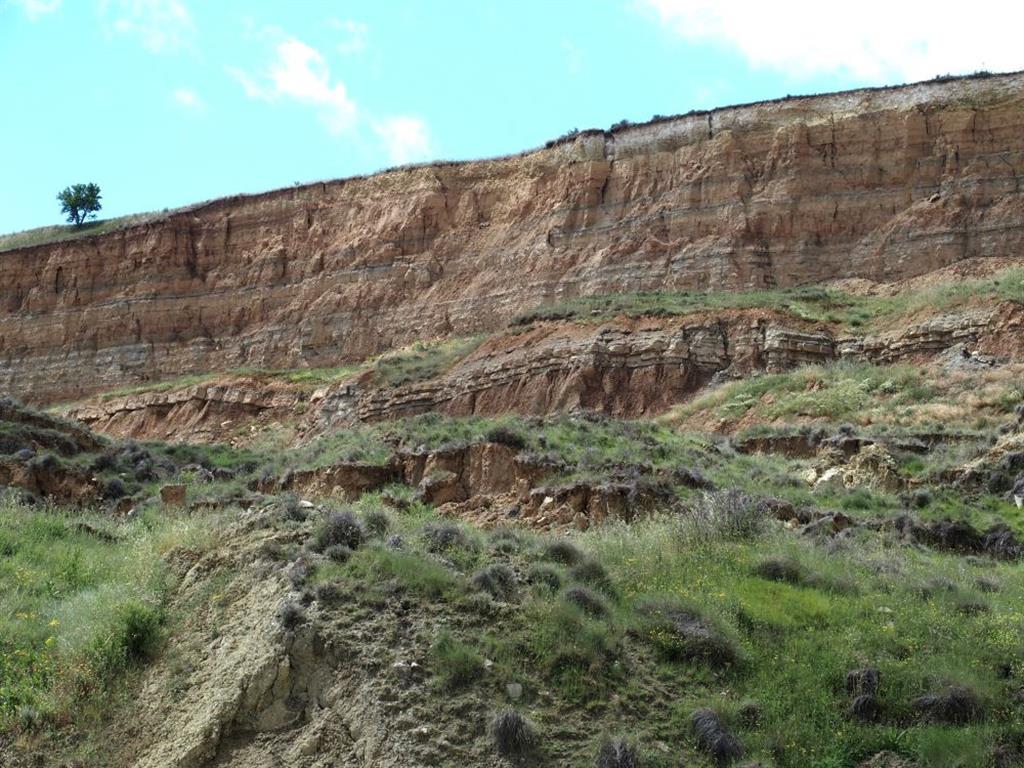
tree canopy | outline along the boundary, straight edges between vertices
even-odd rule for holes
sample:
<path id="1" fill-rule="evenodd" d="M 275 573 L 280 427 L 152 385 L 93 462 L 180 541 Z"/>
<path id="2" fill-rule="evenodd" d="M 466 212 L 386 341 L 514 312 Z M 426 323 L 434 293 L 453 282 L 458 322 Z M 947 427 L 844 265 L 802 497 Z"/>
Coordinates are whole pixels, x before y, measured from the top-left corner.
<path id="1" fill-rule="evenodd" d="M 101 198 L 99 185 L 93 183 L 75 184 L 62 190 L 57 196 L 58 201 L 62 204 L 61 212 L 67 215 L 67 221 L 80 227 L 88 217 L 94 218 L 101 207 L 100 198 Z"/>

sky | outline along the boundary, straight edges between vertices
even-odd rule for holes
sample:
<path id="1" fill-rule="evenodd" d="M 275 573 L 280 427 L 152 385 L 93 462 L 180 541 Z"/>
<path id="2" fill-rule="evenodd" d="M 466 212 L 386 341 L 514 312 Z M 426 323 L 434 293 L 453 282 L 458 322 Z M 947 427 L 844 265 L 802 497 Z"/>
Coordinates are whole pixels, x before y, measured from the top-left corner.
<path id="1" fill-rule="evenodd" d="M 799 0 L 516 0 L 290 0 L 0 0 L 0 200 L 0 233 L 62 223 L 56 192 L 74 182 L 95 182 L 103 189 L 103 217 L 175 207 L 211 198 L 361 174 L 408 162 L 486 157 L 529 149 L 568 131 L 770 98 L 914 81 L 945 74 L 1024 69 L 1024 48 L 1017 39 L 1024 24 L 1024 3 L 867 0 L 830 6 Z"/>

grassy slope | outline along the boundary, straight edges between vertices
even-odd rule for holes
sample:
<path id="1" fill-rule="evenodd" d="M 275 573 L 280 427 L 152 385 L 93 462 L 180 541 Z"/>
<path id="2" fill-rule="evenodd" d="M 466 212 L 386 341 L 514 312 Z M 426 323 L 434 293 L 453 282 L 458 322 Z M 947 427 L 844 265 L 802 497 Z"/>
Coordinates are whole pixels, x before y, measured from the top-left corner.
<path id="1" fill-rule="evenodd" d="M 675 409 L 664 418 L 665 423 L 694 427 L 701 423 L 715 422 L 719 429 L 733 425 L 775 425 L 783 427 L 815 422 L 825 424 L 849 421 L 876 432 L 884 430 L 934 430 L 961 429 L 986 430 L 1003 422 L 1024 399 L 1020 365 L 973 371 L 941 371 L 907 365 L 885 366 L 844 362 L 821 366 L 807 366 L 783 373 L 758 376 L 724 384 Z"/>
<path id="2" fill-rule="evenodd" d="M 1024 574 L 1017 565 L 967 564 L 961 559 L 908 550 L 876 539 L 852 540 L 838 551 L 771 529 L 750 539 L 731 539 L 694 531 L 675 519 L 603 528 L 581 538 L 580 545 L 608 572 L 608 585 L 595 588 L 609 612 L 593 618 L 565 600 L 565 588 L 580 580 L 580 572 L 545 557 L 546 536 L 465 533 L 465 541 L 435 556 L 420 532 L 430 513 L 419 511 L 391 522 L 407 546 L 400 553 L 370 542 L 343 565 L 326 564 L 312 577 L 315 584 L 331 584 L 343 597 L 383 611 L 394 597 L 393 584 L 408 598 L 429 603 L 445 620 L 436 638 L 430 667 L 441 696 L 465 696 L 478 709 L 500 706 L 505 682 L 518 681 L 526 691 L 520 707 L 536 724 L 554 765 L 589 765 L 603 733 L 627 735 L 647 753 L 647 765 L 676 765 L 681 756 L 691 765 L 705 765 L 689 735 L 688 714 L 700 705 L 716 708 L 739 734 L 751 756 L 773 766 L 849 766 L 883 748 L 914 756 L 927 766 L 988 765 L 992 744 L 1022 724 L 1020 711 L 1006 702 L 1013 685 L 1001 672 L 1005 664 L 1017 669 L 1022 648 L 1020 600 L 1024 595 Z M 739 662 L 722 666 L 670 659 L 671 642 L 646 625 L 637 607 L 647 600 L 668 598 L 692 606 L 738 646 Z M 970 726 L 924 725 L 908 705 L 913 698 L 950 683 L 968 685 L 986 703 L 984 722 Z M 880 724 L 859 724 L 847 715 L 850 698 L 843 687 L 846 671 L 868 665 L 879 667 L 884 715 Z M 509 597 L 493 601 L 472 585 L 473 575 L 494 564 L 508 565 L 519 577 Z M 753 567 L 768 557 L 784 557 L 802 566 L 804 584 L 779 583 L 756 576 Z M 532 569 L 541 564 L 558 574 L 564 587 L 554 591 L 525 583 Z M 742 703 L 759 704 L 760 724 L 744 726 L 739 715 Z M 358 505 L 365 511 L 379 509 L 379 500 L 369 495 Z M 981 578 L 1001 591 L 980 593 Z M 491 673 L 484 673 L 485 657 L 497 665 Z"/>
<path id="3" fill-rule="evenodd" d="M 48 507 L 38 508 L 22 507 L 9 498 L 0 500 L 0 730 L 26 726 L 40 720 L 57 721 L 89 713 L 85 701 L 101 706 L 95 699 L 157 648 L 162 630 L 164 600 L 171 585 L 162 556 L 175 547 L 200 545 L 214 527 L 211 520 L 190 520 L 154 515 L 119 524 L 104 516 Z"/>
<path id="4" fill-rule="evenodd" d="M 87 222 L 78 228 L 72 224 L 43 227 L 12 233 L 0 236 L 0 252 L 50 243 L 56 243 L 96 235 L 104 234 L 123 228 L 153 220 L 161 214 L 151 213 L 144 213 Z"/>

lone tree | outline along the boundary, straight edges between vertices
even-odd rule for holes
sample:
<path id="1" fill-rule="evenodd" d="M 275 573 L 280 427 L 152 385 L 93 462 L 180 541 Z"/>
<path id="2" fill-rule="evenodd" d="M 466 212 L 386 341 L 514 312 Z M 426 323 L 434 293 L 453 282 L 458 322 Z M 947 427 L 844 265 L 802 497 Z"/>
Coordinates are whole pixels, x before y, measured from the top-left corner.
<path id="1" fill-rule="evenodd" d="M 61 212 L 67 215 L 67 221 L 80 227 L 88 217 L 95 218 L 96 212 L 101 209 L 100 197 L 100 187 L 94 183 L 87 184 L 76 184 L 66 188 L 56 196 L 62 207 Z"/>

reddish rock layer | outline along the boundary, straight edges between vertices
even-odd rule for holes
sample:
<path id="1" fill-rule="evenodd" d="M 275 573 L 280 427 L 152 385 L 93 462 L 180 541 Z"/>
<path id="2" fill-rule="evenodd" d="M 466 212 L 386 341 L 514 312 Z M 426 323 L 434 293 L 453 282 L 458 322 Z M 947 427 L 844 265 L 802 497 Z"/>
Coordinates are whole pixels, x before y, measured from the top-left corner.
<path id="1" fill-rule="evenodd" d="M 1024 208 L 1019 171 L 1024 167 L 1024 75 L 1008 75 L 796 99 L 731 108 L 603 133 L 589 132 L 547 149 L 498 160 L 434 165 L 208 203 L 111 234 L 0 253 L 0 387 L 32 401 L 67 399 L 128 383 L 241 366 L 291 368 L 357 359 L 418 339 L 496 329 L 516 313 L 553 299 L 603 292 L 791 285 L 847 276 L 889 281 L 921 274 L 964 258 L 1015 256 L 1024 251 Z"/>
<path id="2" fill-rule="evenodd" d="M 526 331 L 497 334 L 437 378 L 393 387 L 380 387 L 366 376 L 309 394 L 239 377 L 222 385 L 209 384 L 81 404 L 67 414 L 103 433 L 125 437 L 195 441 L 224 440 L 227 433 L 242 441 L 273 421 L 294 425 L 307 438 L 338 428 L 436 411 L 453 415 L 494 415 L 509 412 L 538 415 L 585 409 L 622 417 L 653 416 L 690 397 L 716 377 L 732 377 L 847 359 L 878 363 L 925 362 L 954 348 L 993 355 L 1005 361 L 1024 361 L 1024 307 L 1009 302 L 986 308 L 967 308 L 929 318 L 898 331 L 861 336 L 837 335 L 832 329 L 769 310 L 738 310 L 702 313 L 680 318 L 619 319 L 599 324 L 543 323 Z"/>

